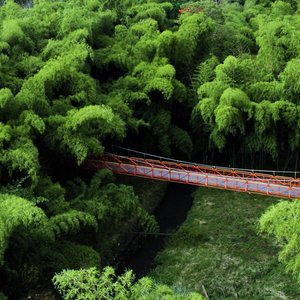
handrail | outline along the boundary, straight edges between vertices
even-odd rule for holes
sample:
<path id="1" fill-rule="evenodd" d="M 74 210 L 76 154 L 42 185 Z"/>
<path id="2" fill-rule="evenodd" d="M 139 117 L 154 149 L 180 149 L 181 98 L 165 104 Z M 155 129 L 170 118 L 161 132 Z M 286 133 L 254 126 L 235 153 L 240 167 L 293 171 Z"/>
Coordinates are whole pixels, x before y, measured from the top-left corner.
<path id="1" fill-rule="evenodd" d="M 204 186 L 229 190 L 267 195 L 276 197 L 294 199 L 300 199 L 300 179 L 296 179 L 291 177 L 277 176 L 266 174 L 242 171 L 235 169 L 223 168 L 206 165 L 184 163 L 175 160 L 169 161 L 159 159 L 150 159 L 131 156 L 124 156 L 107 153 L 99 159 L 94 159 L 88 160 L 85 165 L 89 169 L 97 170 L 102 168 L 106 168 L 117 174 L 127 175 L 172 182 L 175 182 L 200 186 Z"/>
<path id="2" fill-rule="evenodd" d="M 239 168 L 235 168 L 220 166 L 214 166 L 210 165 L 191 162 L 175 159 L 170 158 L 162 156 L 151 154 L 131 149 L 119 146 L 113 145 L 113 149 L 118 149 L 123 150 L 129 153 L 135 153 L 141 155 L 145 158 L 150 157 L 166 161 L 184 163 L 184 164 L 200 166 L 207 167 L 213 167 L 232 170 L 249 172 L 260 173 L 281 174 L 300 174 L 300 172 L 296 171 L 273 170 L 259 169 Z"/>

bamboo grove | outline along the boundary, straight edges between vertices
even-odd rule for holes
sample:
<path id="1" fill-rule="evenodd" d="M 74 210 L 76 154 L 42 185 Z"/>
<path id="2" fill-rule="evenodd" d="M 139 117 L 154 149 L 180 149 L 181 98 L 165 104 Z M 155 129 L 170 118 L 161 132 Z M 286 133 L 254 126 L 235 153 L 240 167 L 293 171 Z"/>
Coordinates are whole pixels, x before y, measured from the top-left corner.
<path id="1" fill-rule="evenodd" d="M 121 184 L 106 170 L 93 175 L 81 168 L 87 158 L 100 156 L 113 144 L 124 145 L 154 153 L 205 162 L 254 167 L 297 168 L 300 134 L 300 14 L 297 1 L 246 0 L 240 3 L 232 1 L 218 3 L 208 0 L 197 1 L 81 0 L 56 1 L 52 0 L 35 0 L 31 3 L 5 0 L 0 7 L 0 277 L 0 290 L 10 297 L 15 293 L 21 295 L 44 278 L 51 280 L 55 273 L 67 269 L 92 268 L 87 270 L 92 278 L 111 278 L 113 271 L 107 267 L 102 275 L 94 268 L 112 263 L 114 249 L 121 239 L 120 227 L 126 230 L 138 227 L 146 231 L 158 230 L 156 221 L 142 205 L 131 186 Z M 108 292 L 122 295 L 117 299 L 139 299 L 139 291 L 148 289 L 149 294 L 166 293 L 172 297 L 173 291 L 166 286 L 156 293 L 158 287 L 145 279 L 129 291 L 115 289 Z M 298 234 L 282 238 L 272 223 L 277 214 L 276 205 L 263 222 L 263 230 L 279 235 L 278 239 L 285 242 L 292 238 L 295 252 L 300 246 Z M 289 255 L 285 252 L 289 268 L 298 276 L 300 267 L 292 267 Z M 58 289 L 70 274 L 54 278 Z M 192 6 L 201 10 L 178 13 L 178 9 Z M 288 203 L 280 211 L 299 210 L 299 204 L 290 207 Z M 122 282 L 132 282 L 132 274 L 125 278 Z M 73 273 L 75 277 L 88 275 Z"/>

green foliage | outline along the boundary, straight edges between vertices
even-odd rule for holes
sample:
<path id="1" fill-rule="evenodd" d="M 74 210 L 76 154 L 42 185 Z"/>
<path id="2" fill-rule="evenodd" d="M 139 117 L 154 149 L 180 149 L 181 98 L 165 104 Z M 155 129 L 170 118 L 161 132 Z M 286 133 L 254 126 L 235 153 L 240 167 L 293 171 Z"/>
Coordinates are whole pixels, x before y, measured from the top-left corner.
<path id="1" fill-rule="evenodd" d="M 72 269 L 89 268 L 99 266 L 101 262 L 100 256 L 98 252 L 89 246 L 83 245 L 68 241 L 67 240 L 63 241 L 56 240 L 55 244 L 51 248 L 51 252 L 48 245 L 48 247 L 42 248 L 43 253 L 43 257 L 47 260 L 47 264 L 44 268 L 50 269 L 51 273 L 60 271 L 64 268 Z"/>
<path id="2" fill-rule="evenodd" d="M 0 90 L 0 108 L 2 109 L 12 100 L 13 96 L 12 92 L 8 88 L 4 88 Z"/>
<path id="3" fill-rule="evenodd" d="M 157 21 L 161 28 L 165 25 L 166 21 L 166 13 L 172 9 L 172 5 L 170 3 L 166 2 L 158 3 L 149 1 L 146 3 L 140 3 L 131 7 L 128 11 L 128 13 L 132 18 L 132 22 L 136 22 L 150 18 Z"/>
<path id="4" fill-rule="evenodd" d="M 216 21 L 217 25 L 210 39 L 210 45 L 213 51 L 213 53 L 223 60 L 229 55 L 239 56 L 245 53 L 252 53 L 256 51 L 255 39 L 252 28 L 249 25 L 249 19 L 261 12 L 260 6 L 254 4 L 255 2 L 246 1 L 244 8 L 236 3 L 227 3 L 227 1 L 222 5 L 216 5 L 211 1 L 200 1 L 198 2 L 203 8 L 205 13 L 212 17 Z"/>
<path id="5" fill-rule="evenodd" d="M 242 11 L 239 6 L 225 5 L 222 9 L 222 14 L 224 18 L 219 20 L 225 27 L 234 22 L 233 33 L 246 35 L 247 30 L 253 30 L 247 38 L 256 38 L 257 51 L 251 46 L 249 51 L 245 49 L 225 58 L 224 62 L 214 67 L 215 75 L 210 69 L 207 81 L 198 80 L 198 93 L 199 103 L 194 107 L 192 118 L 194 127 L 198 130 L 203 126 L 207 132 L 212 146 L 217 146 L 221 152 L 234 137 L 239 139 L 239 146 L 235 147 L 235 151 L 253 153 L 261 151 L 271 156 L 273 160 L 289 149 L 296 151 L 299 140 L 297 136 L 299 115 L 290 112 L 297 110 L 294 104 L 299 103 L 297 58 L 299 54 L 298 45 L 298 31 L 297 26 L 299 17 L 290 4 L 280 1 L 273 3 L 270 17 L 266 9 L 248 0 Z M 203 72 L 207 69 L 211 62 L 209 58 L 203 65 Z M 238 89 L 240 94 L 233 95 L 233 89 Z M 240 10 L 234 17 L 232 12 Z M 289 121 L 285 116 L 290 115 Z M 239 27 L 235 26 L 239 23 Z"/>
<path id="6" fill-rule="evenodd" d="M 18 20 L 7 20 L 3 21 L 2 28 L 2 36 L 1 36 L 3 41 L 6 42 L 11 45 L 18 44 L 16 43 L 22 42 L 22 40 L 25 36 L 23 31 L 21 27 L 19 25 L 17 21 Z"/>
<path id="7" fill-rule="evenodd" d="M 31 177 L 34 183 L 36 183 L 38 172 L 39 170 L 38 151 L 30 139 L 22 136 L 10 142 L 10 148 L 6 150 L 2 149 L 0 150 L 1 156 L 0 160 L 1 164 L 7 167 L 11 176 L 14 171 L 19 171 L 23 172 Z M 23 130 L 23 128 L 20 128 L 20 134 Z"/>
<path id="8" fill-rule="evenodd" d="M 31 7 L 30 2 L 8 0 L 0 5 L 0 133 L 1 195 L 5 195 L 0 213 L 0 245 L 1 276 L 8 279 L 1 288 L 9 298 L 20 298 L 25 295 L 12 295 L 17 286 L 25 291 L 32 287 L 27 283 L 28 277 L 48 278 L 65 268 L 88 268 L 103 264 L 109 263 L 117 251 L 121 236 L 120 230 L 129 231 L 138 228 L 148 231 L 156 231 L 158 227 L 156 222 L 143 207 L 131 187 L 115 183 L 112 175 L 102 171 L 90 179 L 90 175 L 78 169 L 90 157 L 98 157 L 105 152 L 108 145 L 121 143 L 147 151 L 171 156 L 175 153 L 190 158 L 193 153 L 200 153 L 204 157 L 209 149 L 218 148 L 223 158 L 226 153 L 235 160 L 234 152 L 252 157 L 259 155 L 274 159 L 297 153 L 300 144 L 299 71 L 299 14 L 297 1 L 262 1 L 246 0 L 243 7 L 235 1 L 225 1 L 218 5 L 209 0 L 181 2 L 204 10 L 178 15 L 179 2 L 128 0 L 124 1 L 108 0 L 62 1 L 36 0 Z M 158 288 L 156 284 L 145 279 L 135 293 L 147 290 L 145 299 L 159 298 L 161 294 L 167 299 L 174 292 L 167 287 Z M 192 112 L 192 119 L 193 132 L 188 121 Z M 15 215 L 10 223 L 6 217 L 10 214 Z M 27 270 L 35 270 L 35 277 Z"/>
<path id="9" fill-rule="evenodd" d="M 116 278 L 114 270 L 110 267 L 106 267 L 101 274 L 96 268 L 77 270 L 65 270 L 59 274 L 55 275 L 53 279 L 53 282 L 55 286 L 66 300 L 73 299 L 129 299 L 130 293 L 128 289 L 132 284 L 134 278 L 131 271 L 128 271 L 123 275 Z"/>
<path id="10" fill-rule="evenodd" d="M 178 30 L 175 34 L 177 41 L 175 52 L 175 65 L 178 69 L 180 73 L 181 72 L 187 73 L 191 68 L 195 67 L 195 65 L 200 59 L 206 55 L 205 41 L 213 29 L 214 24 L 212 20 L 208 18 L 203 14 L 194 14 L 192 15 L 182 15 L 180 19 L 181 25 Z"/>
<path id="11" fill-rule="evenodd" d="M 97 224 L 96 219 L 92 216 L 90 214 L 74 210 L 71 210 L 67 212 L 62 214 L 59 214 L 53 217 L 49 220 L 49 225 L 48 225 L 51 229 L 51 231 L 55 234 L 56 238 L 59 237 L 63 236 L 65 234 L 73 234 L 79 231 L 82 227 L 87 226 L 97 228 Z"/>
<path id="12" fill-rule="evenodd" d="M 280 203 L 269 208 L 269 209 L 260 219 L 260 223 L 259 223 L 261 232 L 265 232 L 270 235 L 274 236 L 278 244 L 282 248 L 279 254 L 279 261 L 285 265 L 287 271 L 293 274 L 297 278 L 298 284 L 300 281 L 300 259 L 299 261 L 300 239 L 299 223 L 298 221 L 300 213 L 300 207 L 298 202 L 290 202 L 284 201 Z"/>
<path id="13" fill-rule="evenodd" d="M 146 83 L 144 90 L 146 94 L 156 91 L 161 92 L 163 96 L 166 100 L 170 99 L 173 93 L 174 88 L 172 80 L 175 76 L 175 70 L 173 66 L 167 63 L 167 59 L 162 59 L 150 64 L 145 62 L 138 64 L 134 70 L 133 69 L 133 74 L 141 81 Z"/>
<path id="14" fill-rule="evenodd" d="M 3 300 L 7 300 L 7 298 L 4 294 L 0 292 L 0 299 Z"/>
<path id="15" fill-rule="evenodd" d="M 9 239 L 15 229 L 21 226 L 27 227 L 38 226 L 46 217 L 44 213 L 41 209 L 34 206 L 31 202 L 27 200 L 13 195 L 5 194 L 1 194 L 0 197 L 0 266 L 2 266 L 4 261 L 3 260 L 4 253 L 8 245 Z"/>
<path id="16" fill-rule="evenodd" d="M 123 231 L 128 230 L 128 232 L 133 225 L 139 225 L 145 230 L 150 232 L 157 231 L 158 226 L 154 218 L 147 213 L 145 209 L 143 209 L 137 197 L 134 193 L 132 187 L 124 185 L 117 185 L 113 183 L 106 184 L 104 183 L 111 180 L 111 173 L 103 170 L 95 174 L 95 175 L 87 187 L 82 181 L 79 186 L 80 180 L 70 184 L 70 188 L 72 193 L 71 207 L 77 210 L 84 211 L 93 217 L 87 224 L 88 225 L 94 227 L 98 224 L 98 230 L 101 235 L 102 243 L 99 247 L 99 251 L 108 255 L 110 255 L 105 251 L 109 251 L 118 242 L 117 239 L 122 232 L 120 233 L 119 224 L 123 224 Z M 97 222 L 96 224 L 93 223 L 94 217 Z M 76 190 L 72 189 L 76 183 Z"/>
<path id="17" fill-rule="evenodd" d="M 244 113 L 247 113 L 246 117 L 250 118 L 251 114 L 251 105 L 249 99 L 245 93 L 238 89 L 227 88 L 223 93 L 220 99 L 220 103 L 218 107 L 217 107 L 215 111 L 216 121 L 216 125 L 218 130 L 226 134 L 231 133 L 235 136 L 237 127 L 243 135 L 245 133 L 244 122 Z"/>
<path id="18" fill-rule="evenodd" d="M 218 64 L 219 63 L 217 57 L 213 56 L 212 57 L 206 60 L 197 67 L 194 73 L 193 78 L 193 85 L 195 88 L 207 82 L 208 82 L 212 81 L 215 77 L 215 68 Z"/>
<path id="19" fill-rule="evenodd" d="M 178 127 L 174 127 L 172 128 L 171 129 L 171 137 L 176 148 L 178 149 L 188 157 L 190 158 L 193 150 L 193 143 L 190 136 L 187 131 L 184 130 Z"/>
<path id="20" fill-rule="evenodd" d="M 278 202 L 275 198 L 211 189 L 203 188 L 198 189 L 194 195 L 193 206 L 184 222 L 173 236 L 169 238 L 164 249 L 158 255 L 156 259 L 156 267 L 148 274 L 156 280 L 167 285 L 171 285 L 177 290 L 203 291 L 204 287 L 210 299 L 295 299 L 299 298 L 300 292 L 299 286 L 296 281 L 287 274 L 278 261 L 276 256 L 278 249 L 271 238 L 257 234 L 257 224 L 260 218 L 268 207 Z M 286 225 L 282 229 L 282 237 L 294 234 L 297 226 L 297 214 L 291 206 L 290 209 L 283 211 L 272 218 L 272 228 L 277 228 L 277 222 Z M 298 252 L 290 252 L 295 258 Z M 293 203 L 286 203 L 287 206 Z M 269 224 L 265 223 L 268 229 Z"/>
<path id="21" fill-rule="evenodd" d="M 53 283 L 63 297 L 63 299 L 69 300 L 74 299 L 126 299 L 130 300 L 140 299 L 147 300 L 158 299 L 177 300 L 184 299 L 199 300 L 203 299 L 201 295 L 196 293 L 191 293 L 184 295 L 180 295 L 168 286 L 157 284 L 147 277 L 141 279 L 135 284 L 133 284 L 134 276 L 131 270 L 127 271 L 123 274 L 119 276 L 115 276 L 115 270 L 111 267 L 105 267 L 101 273 L 95 268 L 75 270 L 65 270 L 53 277 Z"/>
<path id="22" fill-rule="evenodd" d="M 141 226 L 144 230 L 153 231 L 157 230 L 157 222 L 141 206 L 131 187 L 123 185 L 118 186 L 112 183 L 106 184 L 112 180 L 112 174 L 107 171 L 101 171 L 94 176 L 89 185 L 77 179 L 70 183 L 66 190 L 57 183 L 55 185 L 48 177 L 40 180 L 35 188 L 24 188 L 25 179 L 14 186 L 8 186 L 1 189 L 8 194 L 1 194 L 3 199 L 0 203 L 1 212 L 0 217 L 1 231 L 1 264 L 3 264 L 3 255 L 8 245 L 9 239 L 13 234 L 14 238 L 10 246 L 10 253 L 7 257 L 6 265 L 13 269 L 17 266 L 16 262 L 28 265 L 37 270 L 40 276 L 60 271 L 64 268 L 88 268 L 100 265 L 100 255 L 108 259 L 113 248 L 119 243 L 119 238 L 122 233 L 119 229 L 120 224 L 124 224 L 122 229 L 130 231 L 132 226 Z M 93 238 L 89 240 L 88 245 L 81 244 L 80 240 L 84 239 L 82 233 L 86 230 L 94 233 Z M 49 217 L 47 218 L 42 209 L 38 208 L 35 204 L 42 206 Z M 13 195 L 18 194 L 26 196 L 28 200 Z M 76 242 L 71 239 L 77 235 Z M 70 200 L 66 200 L 65 195 Z"/>
<path id="23" fill-rule="evenodd" d="M 139 299 L 148 300 L 162 299 L 171 300 L 182 300 L 186 299 L 197 300 L 203 300 L 204 298 L 199 293 L 193 292 L 189 292 L 181 293 L 176 291 L 170 287 L 166 285 L 162 284 L 158 284 L 150 278 L 144 277 L 137 282 L 132 288 L 132 294 L 130 299 L 134 299 L 135 300 Z"/>
<path id="24" fill-rule="evenodd" d="M 88 155 L 99 155 L 103 154 L 104 148 L 99 140 L 109 135 L 111 136 L 124 137 L 125 133 L 125 123 L 118 117 L 120 116 L 114 114 L 111 108 L 103 105 L 93 105 L 78 109 L 69 110 L 67 116 L 64 117 L 52 116 L 48 118 L 49 126 L 51 131 L 47 138 L 49 138 L 48 143 L 54 148 L 58 146 L 63 150 L 65 149 L 77 159 L 78 164 L 80 164 L 86 159 Z"/>
<path id="25" fill-rule="evenodd" d="M 299 72 L 300 60 L 298 59 L 291 59 L 293 60 L 289 61 L 286 67 L 282 73 L 280 74 L 280 78 L 283 82 L 283 87 L 285 94 L 286 97 L 291 98 L 292 102 L 296 103 L 294 104 L 299 104 L 298 96 L 300 93 L 300 87 L 299 76 L 298 78 Z"/>

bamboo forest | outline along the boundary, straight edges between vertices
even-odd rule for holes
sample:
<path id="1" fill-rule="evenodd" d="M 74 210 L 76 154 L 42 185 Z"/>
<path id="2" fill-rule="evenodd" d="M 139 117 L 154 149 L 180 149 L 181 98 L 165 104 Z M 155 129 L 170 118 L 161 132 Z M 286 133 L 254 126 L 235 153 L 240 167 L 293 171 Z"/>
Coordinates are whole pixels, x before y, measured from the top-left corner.
<path id="1" fill-rule="evenodd" d="M 299 159 L 300 141 L 300 0 L 294 0 L 49 0 L 0 0 L 0 300 L 21 299 L 111 300 L 177 300 L 234 299 L 273 300 L 300 299 L 300 163 Z"/>

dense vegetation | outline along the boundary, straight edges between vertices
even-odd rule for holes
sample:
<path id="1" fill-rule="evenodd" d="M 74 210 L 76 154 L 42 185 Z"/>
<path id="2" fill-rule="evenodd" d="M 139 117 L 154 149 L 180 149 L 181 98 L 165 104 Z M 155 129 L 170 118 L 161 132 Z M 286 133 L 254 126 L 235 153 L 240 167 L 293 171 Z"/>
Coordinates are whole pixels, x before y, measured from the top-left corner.
<path id="1" fill-rule="evenodd" d="M 157 266 L 150 274 L 155 280 L 173 286 L 178 290 L 188 289 L 200 291 L 205 290 L 210 299 L 300 299 L 300 289 L 295 280 L 285 273 L 277 258 L 278 250 L 273 240 L 265 236 L 257 235 L 257 222 L 267 207 L 280 201 L 269 197 L 203 188 L 199 188 L 194 195 L 194 203 L 185 222 L 181 226 L 174 236 L 169 239 L 165 249 L 157 256 Z"/>
<path id="2" fill-rule="evenodd" d="M 39 283 L 51 280 L 55 273 L 67 269 L 83 269 L 78 273 L 62 273 L 53 280 L 65 295 L 69 293 L 65 280 L 70 276 L 85 276 L 84 269 L 111 264 L 122 234 L 119 229 L 141 228 L 146 231 L 158 231 L 158 225 L 129 185 L 121 184 L 106 170 L 93 175 L 82 168 L 87 157 L 98 157 L 113 144 L 120 144 L 154 153 L 206 162 L 245 167 L 297 168 L 300 134 L 299 82 L 300 62 L 300 38 L 298 1 L 247 0 L 243 1 L 224 1 L 219 4 L 209 0 L 195 1 L 123 0 L 71 0 L 65 1 L 45 0 L 21 1 L 1 1 L 0 14 L 0 271 L 0 290 L 10 297 L 20 297 Z M 296 223 L 298 204 L 281 203 L 272 208 L 261 221 L 262 229 L 276 237 L 284 247 L 280 258 L 294 275 L 299 276 L 299 230 Z M 131 273 L 110 282 L 109 296 L 123 293 L 122 283 L 133 298 L 147 285 L 149 295 L 167 289 L 171 300 L 173 291 L 146 279 L 133 286 Z M 110 268 L 102 273 L 90 268 L 91 278 L 110 278 Z"/>

